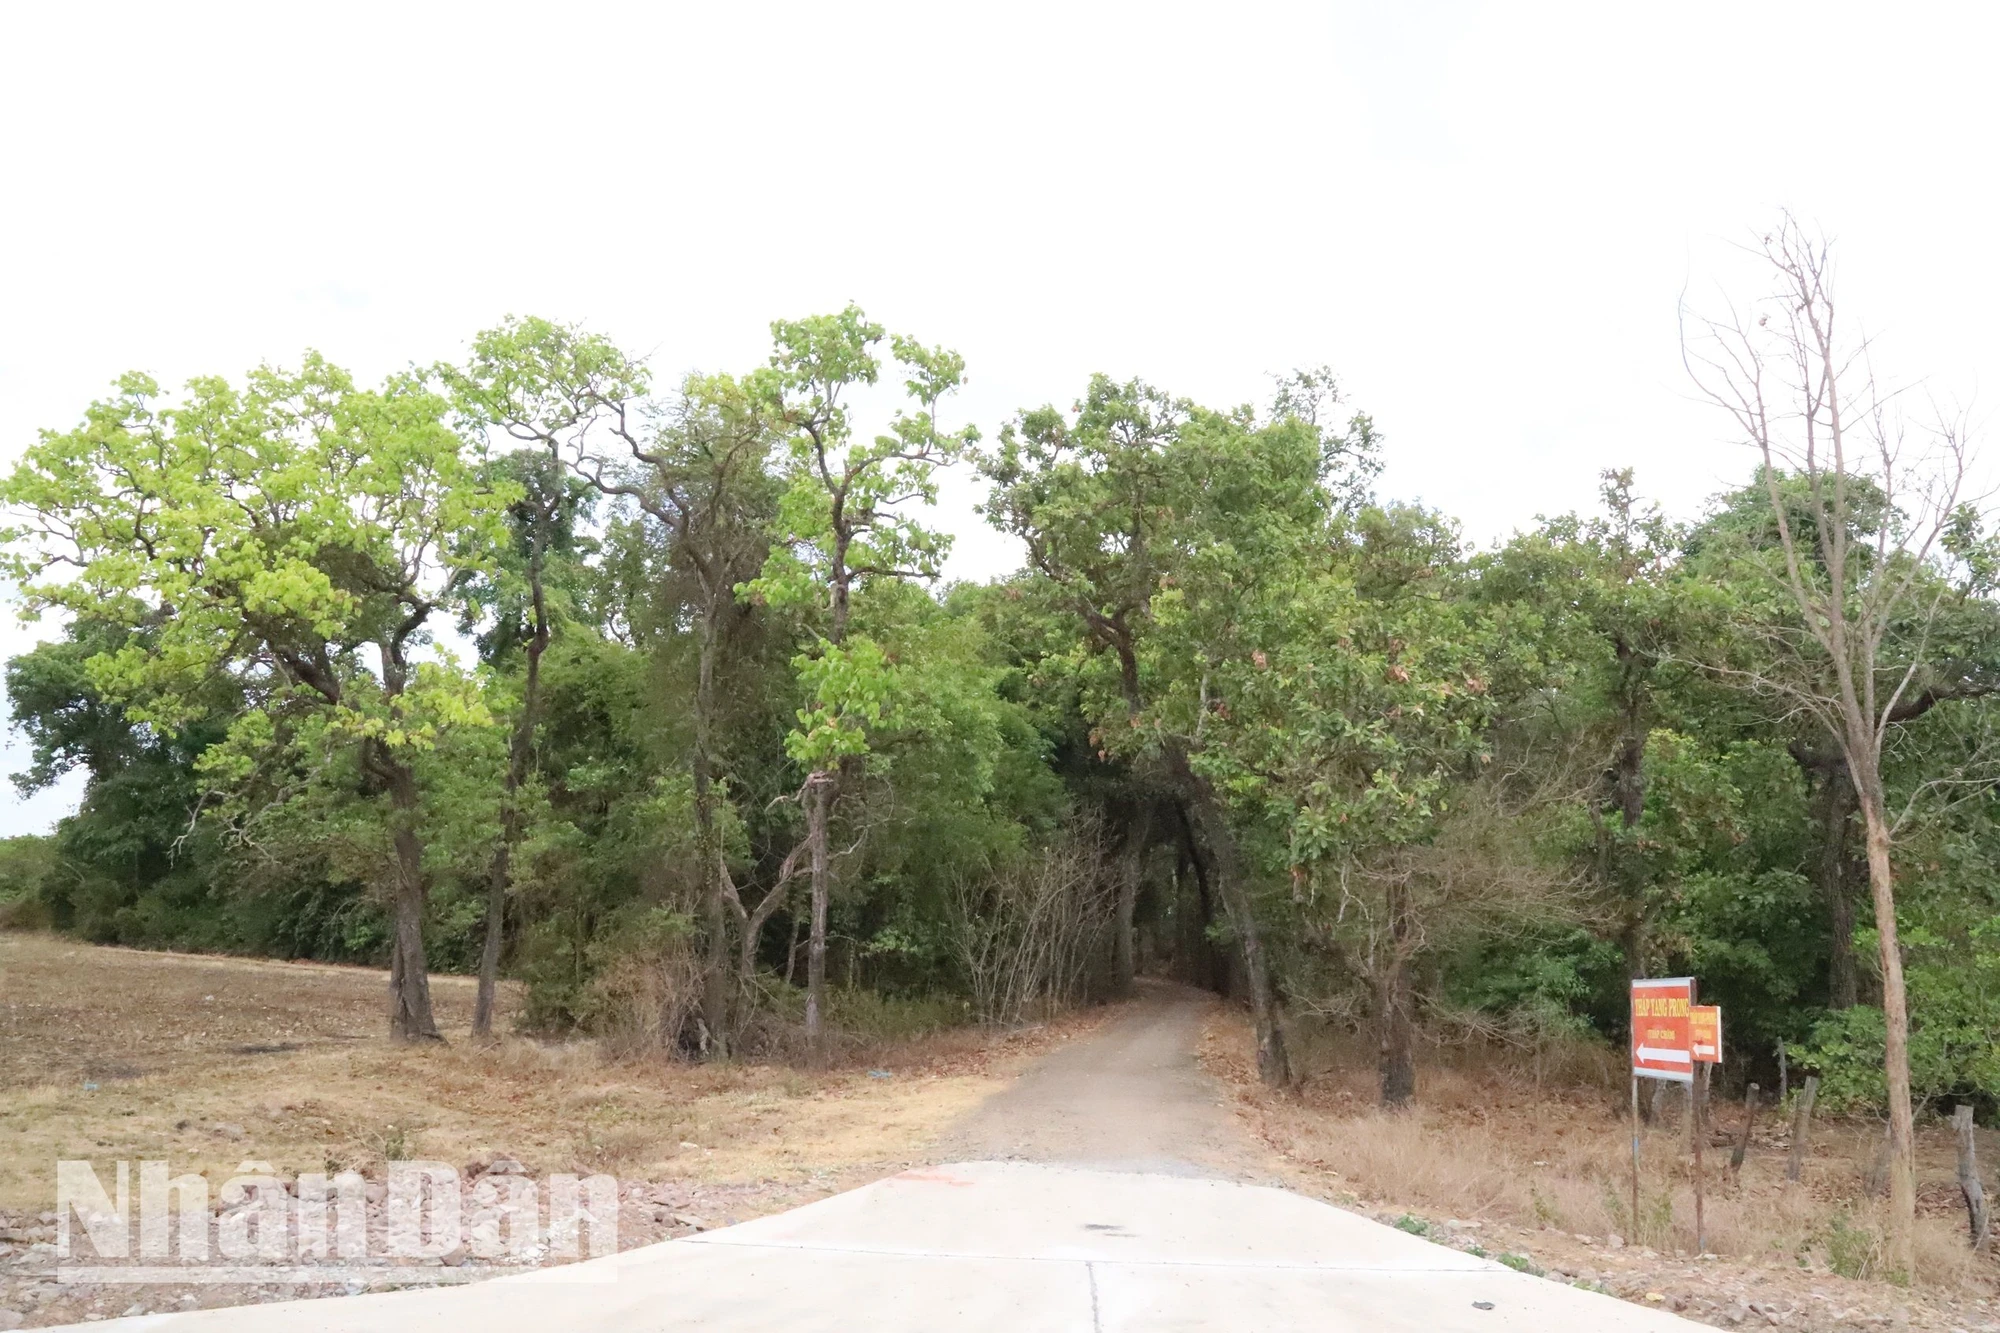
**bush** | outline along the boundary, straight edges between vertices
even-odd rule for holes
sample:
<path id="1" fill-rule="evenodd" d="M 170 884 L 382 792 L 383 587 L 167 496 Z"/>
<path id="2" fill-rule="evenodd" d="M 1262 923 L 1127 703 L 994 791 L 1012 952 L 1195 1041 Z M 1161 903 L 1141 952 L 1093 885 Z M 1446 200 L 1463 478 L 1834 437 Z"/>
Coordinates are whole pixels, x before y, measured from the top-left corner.
<path id="1" fill-rule="evenodd" d="M 51 914 L 41 896 L 42 885 L 55 865 L 56 853 L 53 837 L 42 835 L 22 835 L 0 840 L 0 929 L 48 929 L 52 924 Z"/>
<path id="2" fill-rule="evenodd" d="M 1934 986 L 1920 990 L 1914 976 L 1911 984 L 1912 1023 L 1909 1047 L 1912 1094 L 1919 1103 L 1951 1095 L 1981 1094 L 2000 1098 L 2000 1053 L 1990 1014 L 1953 1010 L 1954 995 Z M 1882 1110 L 1887 1103 L 1884 1071 L 1885 1019 L 1880 1008 L 1859 1005 L 1829 1014 L 1814 1025 L 1809 1042 L 1795 1053 L 1796 1063 L 1820 1075 L 1820 1102 L 1831 1110 Z"/>

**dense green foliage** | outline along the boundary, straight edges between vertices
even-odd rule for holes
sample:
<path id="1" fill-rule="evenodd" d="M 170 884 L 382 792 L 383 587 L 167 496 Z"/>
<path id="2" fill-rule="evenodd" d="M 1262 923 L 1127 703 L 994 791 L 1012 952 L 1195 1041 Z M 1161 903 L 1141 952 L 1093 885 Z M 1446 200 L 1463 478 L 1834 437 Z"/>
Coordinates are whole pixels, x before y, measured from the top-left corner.
<path id="1" fill-rule="evenodd" d="M 955 354 L 885 333 L 856 311 L 779 325 L 769 366 L 659 389 L 603 339 L 534 319 L 481 334 L 468 361 L 363 390 L 328 364 L 195 382 L 177 399 L 133 375 L 71 430 L 45 433 L 8 481 L 14 577 L 56 636 L 7 664 L 12 715 L 33 748 L 24 793 L 81 769 L 86 797 L 51 836 L 0 843 L 0 924 L 48 925 L 96 941 L 476 970 L 490 921 L 538 1028 L 583 1027 L 698 1051 L 783 1045 L 823 971 L 831 1022 L 882 1002 L 995 1020 L 1116 988 L 1145 968 L 1248 996 L 1274 1026 L 1365 1025 L 1382 1037 L 1384 1096 L 1407 1096 L 1419 1034 L 1473 1031 L 1535 1051 L 1580 1038 L 1623 1039 L 1626 977 L 1691 972 L 1728 1012 L 1733 1071 L 1761 1073 L 1783 1040 L 1841 1102 L 1880 1099 L 1882 1030 L 1853 794 L 1821 736 L 1750 681 L 1787 633 L 1762 479 L 1692 523 L 1671 523 L 1608 473 L 1600 513 L 1549 517 L 1492 550 L 1470 550 L 1448 517 L 1376 496 L 1383 443 L 1319 370 L 1285 379 L 1269 406 L 1210 409 L 1143 384 L 1094 379 L 1072 406 L 1028 409 L 986 441 L 939 423 L 964 367 Z M 1972 516 L 1914 573 L 1936 614 L 1884 650 L 1915 682 L 1888 757 L 1917 1095 L 2000 1097 L 2000 802 L 1984 760 L 2000 647 L 1989 545 Z M 985 514 L 1024 543 L 1024 569 L 985 586 L 937 586 L 948 539 L 924 513 L 947 466 L 975 467 L 990 484 Z M 906 402 L 871 435 L 855 424 L 887 348 Z"/>

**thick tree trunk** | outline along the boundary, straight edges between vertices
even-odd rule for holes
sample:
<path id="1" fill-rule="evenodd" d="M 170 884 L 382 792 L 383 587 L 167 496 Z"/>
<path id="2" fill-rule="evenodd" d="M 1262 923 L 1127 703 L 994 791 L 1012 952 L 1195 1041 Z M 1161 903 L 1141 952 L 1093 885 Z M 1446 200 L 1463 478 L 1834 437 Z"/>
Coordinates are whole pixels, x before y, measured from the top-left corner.
<path id="1" fill-rule="evenodd" d="M 497 991 L 497 975 L 504 942 L 504 913 L 510 878 L 511 850 L 517 834 L 517 817 L 511 808 L 503 811 L 501 834 L 490 869 L 484 933 L 471 1033 L 476 1040 L 490 1039 Z"/>
<path id="2" fill-rule="evenodd" d="M 1646 942 L 1645 919 L 1641 913 L 1634 911 L 1627 916 L 1619 931 L 1619 946 L 1624 959 L 1628 978 L 1637 979 L 1646 976 Z"/>
<path id="3" fill-rule="evenodd" d="M 1386 1108 L 1398 1109 L 1408 1104 L 1415 1090 L 1414 1043 L 1414 1022 L 1407 964 L 1398 959 L 1387 964 L 1377 986 L 1379 1052 L 1378 1065 L 1381 1104 Z"/>
<path id="4" fill-rule="evenodd" d="M 1199 919 L 1196 925 L 1200 946 L 1198 954 L 1207 988 L 1226 997 L 1241 990 L 1232 974 L 1232 967 L 1240 958 L 1218 950 L 1208 931 L 1216 919 L 1216 909 L 1207 869 L 1199 853 L 1192 824 L 1182 803 L 1176 802 L 1175 811 L 1181 835 L 1181 854 L 1195 886 Z"/>
<path id="5" fill-rule="evenodd" d="M 526 648 L 526 661 L 521 714 L 511 741 L 503 794 L 500 837 L 490 868 L 484 937 L 472 1029 L 474 1039 L 490 1039 L 497 992 L 497 973 L 503 949 L 506 900 L 511 886 L 511 853 L 520 836 L 521 822 L 518 797 L 531 761 L 539 708 L 539 664 L 550 637 L 538 565 L 533 575 L 534 630 Z"/>
<path id="6" fill-rule="evenodd" d="M 1291 1081 L 1291 1071 L 1262 937 L 1250 900 L 1239 851 L 1220 804 L 1206 780 L 1194 772 L 1185 754 L 1174 748 L 1168 752 L 1169 767 L 1183 794 L 1184 809 L 1207 852 L 1214 885 L 1239 944 L 1255 1029 L 1260 1079 L 1270 1086 L 1286 1086 Z"/>
<path id="7" fill-rule="evenodd" d="M 821 1043 L 825 1002 L 826 936 L 831 874 L 828 825 L 834 773 L 822 771 L 812 775 L 807 784 L 807 809 L 811 892 L 805 1023 L 808 1040 L 816 1049 Z"/>
<path id="8" fill-rule="evenodd" d="M 393 840 L 399 870 L 393 907 L 393 933 L 391 957 L 391 1037 L 397 1040 L 442 1040 L 431 1007 L 423 935 L 427 896 L 422 864 L 423 846 L 414 826 L 419 802 L 414 776 L 406 765 L 381 754 L 379 764 L 387 772 L 395 822 Z"/>
<path id="9" fill-rule="evenodd" d="M 721 845 L 715 807 L 713 745 L 713 696 L 717 627 L 715 610 L 712 606 L 703 614 L 694 713 L 695 746 L 692 761 L 698 868 L 706 915 L 706 956 L 704 964 L 703 999 L 704 1055 L 726 1057 L 734 1041 L 729 1013 L 732 987 L 728 966 L 728 900 L 723 875 Z"/>
<path id="10" fill-rule="evenodd" d="M 1909 1021 L 1896 915 L 1889 829 L 1878 779 L 1864 773 L 1856 783 L 1866 831 L 1866 852 L 1880 952 L 1880 969 L 1885 1027 L 1885 1063 L 1890 1129 L 1891 1267 L 1907 1278 L 1913 1275 L 1915 1202 L 1913 1117 L 1909 1063 Z"/>
<path id="11" fill-rule="evenodd" d="M 1131 993 L 1136 972 L 1134 945 L 1134 926 L 1137 900 L 1144 869 L 1144 860 L 1151 829 L 1151 804 L 1142 800 L 1137 802 L 1127 823 L 1126 838 L 1120 861 L 1115 949 L 1115 982 L 1117 995 L 1124 996 Z"/>
<path id="12" fill-rule="evenodd" d="M 1618 812 L 1620 830 L 1629 837 L 1636 835 L 1644 815 L 1647 680 L 1651 663 L 1621 635 L 1614 635 L 1613 646 L 1620 665 L 1620 701 L 1618 744 L 1609 777 L 1611 807 Z M 1648 915 L 1645 884 L 1634 873 L 1628 851 L 1604 825 L 1600 824 L 1601 874 L 1622 901 L 1623 919 L 1619 940 L 1630 978 L 1645 976 Z"/>
<path id="13" fill-rule="evenodd" d="M 1853 946 L 1855 923 L 1854 901 L 1850 891 L 1851 861 L 1849 832 L 1855 803 L 1854 788 L 1841 763 L 1825 772 L 1820 804 L 1820 853 L 1817 871 L 1828 920 L 1828 1007 L 1838 1010 L 1851 1008 L 1858 1002 L 1859 972 Z"/>

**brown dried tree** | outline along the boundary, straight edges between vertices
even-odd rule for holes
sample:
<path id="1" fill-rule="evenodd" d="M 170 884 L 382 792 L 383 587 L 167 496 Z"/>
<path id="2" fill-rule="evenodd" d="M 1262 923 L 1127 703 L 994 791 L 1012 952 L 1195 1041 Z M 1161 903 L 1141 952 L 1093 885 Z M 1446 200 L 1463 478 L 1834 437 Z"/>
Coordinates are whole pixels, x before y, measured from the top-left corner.
<path id="1" fill-rule="evenodd" d="M 1908 1011 L 1898 933 L 1892 844 L 1901 819 L 1890 814 L 1883 776 L 1884 744 L 1926 693 L 1945 687 L 1932 637 L 1947 580 L 1938 576 L 1956 525 L 1966 521 L 1967 444 L 1961 424 L 1939 416 L 1916 427 L 1872 372 L 1867 339 L 1849 333 L 1834 299 L 1830 245 L 1789 216 L 1751 248 L 1771 286 L 1748 307 L 1729 307 L 1721 317 L 1682 317 L 1686 366 L 1704 395 L 1727 412 L 1744 442 L 1757 451 L 1769 503 L 1770 538 L 1752 567 L 1763 572 L 1771 599 L 1738 617 L 1737 632 L 1750 651 L 1712 668 L 1781 703 L 1791 714 L 1815 724 L 1841 756 L 1865 827 L 1866 862 L 1878 937 L 1890 1126 L 1891 1266 L 1908 1274 L 1913 1262 L 1915 1194 Z"/>

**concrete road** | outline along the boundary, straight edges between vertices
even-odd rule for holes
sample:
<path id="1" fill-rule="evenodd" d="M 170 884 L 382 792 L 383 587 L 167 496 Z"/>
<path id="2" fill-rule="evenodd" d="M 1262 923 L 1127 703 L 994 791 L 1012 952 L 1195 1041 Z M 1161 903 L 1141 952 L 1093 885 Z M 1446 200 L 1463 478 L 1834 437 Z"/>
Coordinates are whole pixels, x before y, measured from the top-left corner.
<path id="1" fill-rule="evenodd" d="M 595 1261 L 469 1286 L 112 1320 L 89 1328 L 183 1333 L 460 1333 L 533 1333 L 572 1329 L 665 1333 L 670 1330 L 867 1330 L 871 1333 L 929 1333 L 944 1329 L 1102 1333 L 1147 1330 L 1312 1330 L 1316 1333 L 1488 1333 L 1560 1330 L 1594 1333 L 1690 1328 L 1673 1316 L 1512 1271 L 1283 1190 L 1213 1179 L 1012 1162 L 919 1169 L 780 1215 Z"/>
<path id="2" fill-rule="evenodd" d="M 1290 1192 L 1257 1183 L 1263 1160 L 1193 1056 L 1208 998 L 1155 984 L 1092 1036 L 1053 1053 L 946 1136 L 947 1153 L 989 1159 L 917 1170 L 786 1213 L 597 1260 L 466 1286 L 118 1319 L 89 1328 L 197 1333 L 376 1333 L 706 1330 L 1033 1331 L 1188 1330 L 1468 1333 L 1538 1330 L 1614 1333 L 1694 1328 L 1674 1316 L 1515 1272 Z"/>
<path id="3" fill-rule="evenodd" d="M 940 1155 L 960 1160 L 1023 1160 L 1257 1180 L 1271 1179 L 1263 1154 L 1226 1106 L 1222 1088 L 1198 1066 L 1194 1048 L 1215 999 L 1205 993 L 1165 983 L 1141 980 L 1138 995 L 1089 1038 L 1072 1043 L 1044 1057 L 1006 1089 L 987 1100 L 942 1141 Z"/>

